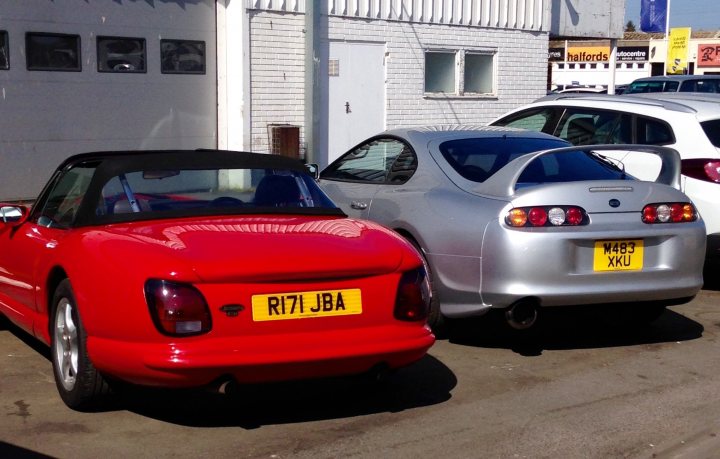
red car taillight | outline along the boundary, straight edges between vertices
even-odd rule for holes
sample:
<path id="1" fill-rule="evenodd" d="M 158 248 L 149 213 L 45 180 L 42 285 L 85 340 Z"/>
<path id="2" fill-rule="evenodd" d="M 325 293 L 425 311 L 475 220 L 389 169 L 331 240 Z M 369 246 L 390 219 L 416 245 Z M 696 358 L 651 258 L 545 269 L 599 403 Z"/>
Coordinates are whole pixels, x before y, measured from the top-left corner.
<path id="1" fill-rule="evenodd" d="M 431 292 L 428 277 L 423 267 L 404 273 L 401 278 L 398 287 L 394 311 L 394 317 L 399 320 L 406 321 L 418 321 L 427 319 L 431 297 Z"/>
<path id="2" fill-rule="evenodd" d="M 151 279 L 145 283 L 145 295 L 153 321 L 161 333 L 172 336 L 187 336 L 205 333 L 211 329 L 211 318 L 209 309 L 204 298 L 200 292 L 190 285 Z"/>
<path id="3" fill-rule="evenodd" d="M 707 159 L 695 158 L 682 160 L 682 166 L 681 168 L 682 174 L 699 180 L 720 183 L 720 160 L 716 159 Z"/>
<path id="4" fill-rule="evenodd" d="M 697 212 L 694 206 L 690 203 L 656 203 L 647 205 L 643 208 L 642 215 L 642 221 L 647 224 L 662 223 L 668 223 L 691 222 L 697 220 Z"/>
<path id="5" fill-rule="evenodd" d="M 575 226 L 588 224 L 588 219 L 585 210 L 576 206 L 538 206 L 536 207 L 524 207 L 511 209 L 506 216 L 505 220 L 507 224 L 513 227 Z"/>

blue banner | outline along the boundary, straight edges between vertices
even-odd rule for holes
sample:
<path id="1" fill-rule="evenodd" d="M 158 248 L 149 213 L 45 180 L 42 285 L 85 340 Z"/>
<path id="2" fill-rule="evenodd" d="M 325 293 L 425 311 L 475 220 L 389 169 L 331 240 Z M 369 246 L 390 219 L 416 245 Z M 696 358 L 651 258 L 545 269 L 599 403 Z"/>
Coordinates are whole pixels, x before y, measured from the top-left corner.
<path id="1" fill-rule="evenodd" d="M 641 0 L 641 22 L 640 29 L 644 32 L 666 32 L 667 8 L 667 0 Z"/>

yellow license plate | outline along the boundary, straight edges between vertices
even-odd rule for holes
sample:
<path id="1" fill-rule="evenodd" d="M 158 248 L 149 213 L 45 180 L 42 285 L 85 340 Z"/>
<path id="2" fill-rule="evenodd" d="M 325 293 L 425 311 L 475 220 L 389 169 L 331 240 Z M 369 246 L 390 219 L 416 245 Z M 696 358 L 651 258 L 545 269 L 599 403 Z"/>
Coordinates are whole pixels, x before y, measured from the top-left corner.
<path id="1" fill-rule="evenodd" d="M 362 308 L 361 293 L 360 289 L 345 289 L 341 290 L 314 291 L 256 295 L 252 295 L 252 311 L 253 321 L 265 321 L 308 318 L 362 314 Z"/>
<path id="2" fill-rule="evenodd" d="M 631 240 L 613 240 L 595 241 L 594 252 L 594 271 L 618 271 L 641 270 L 643 267 L 643 239 L 633 239 Z"/>

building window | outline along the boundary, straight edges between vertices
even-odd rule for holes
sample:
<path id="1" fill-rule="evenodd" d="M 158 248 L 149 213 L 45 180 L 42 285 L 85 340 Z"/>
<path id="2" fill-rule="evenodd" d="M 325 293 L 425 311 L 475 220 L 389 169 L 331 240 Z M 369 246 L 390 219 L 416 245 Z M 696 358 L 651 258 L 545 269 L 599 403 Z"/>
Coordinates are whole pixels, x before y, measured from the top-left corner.
<path id="1" fill-rule="evenodd" d="M 638 68 L 640 69 L 644 69 L 645 67 L 645 63 L 638 63 Z"/>
<path id="2" fill-rule="evenodd" d="M 107 37 L 99 36 L 97 39 L 97 72 L 146 73 L 146 48 L 145 39 L 139 38 Z"/>
<path id="3" fill-rule="evenodd" d="M 579 68 L 582 69 L 586 69 L 587 65 L 588 64 L 582 63 L 580 65 L 579 63 Z"/>
<path id="4" fill-rule="evenodd" d="M 494 83 L 494 55 L 490 54 L 466 53 L 464 64 L 464 92 L 487 94 L 493 93 Z"/>
<path id="5" fill-rule="evenodd" d="M 445 93 L 454 94 L 456 91 L 456 80 L 455 76 L 456 52 L 427 51 L 425 54 L 425 92 L 432 93 Z"/>
<path id="6" fill-rule="evenodd" d="M 597 64 L 595 63 L 591 63 L 590 65 L 590 69 L 595 69 L 597 68 Z"/>
<path id="7" fill-rule="evenodd" d="M 495 55 L 494 51 L 468 50 L 426 50 L 425 55 L 425 93 L 433 93 L 460 96 L 472 96 L 492 94 L 495 92 Z M 462 77 L 461 81 L 458 75 Z"/>
<path id="8" fill-rule="evenodd" d="M 340 60 L 338 59 L 329 59 L 328 62 L 328 75 L 331 76 L 339 76 L 340 74 Z"/>
<path id="9" fill-rule="evenodd" d="M 9 54 L 8 35 L 6 31 L 0 31 L 0 69 L 5 70 L 9 69 Z"/>
<path id="10" fill-rule="evenodd" d="M 558 63 L 558 69 L 563 69 L 565 68 L 565 64 L 564 63 L 560 63 L 559 65 Z"/>
<path id="11" fill-rule="evenodd" d="M 604 65 L 603 63 L 603 67 L 606 69 L 609 69 L 609 65 L 610 64 L 606 63 Z"/>
<path id="12" fill-rule="evenodd" d="M 205 41 L 176 40 L 164 39 L 160 41 L 161 51 L 161 72 L 165 74 L 205 74 Z"/>
<path id="13" fill-rule="evenodd" d="M 28 32 L 26 35 L 26 48 L 27 70 L 54 71 L 81 71 L 80 46 L 80 39 L 79 35 L 74 35 L 47 33 Z"/>
<path id="14" fill-rule="evenodd" d="M 629 63 L 625 64 L 625 67 L 628 69 L 632 69 L 634 65 L 632 64 L 634 63 Z"/>
<path id="15" fill-rule="evenodd" d="M 571 63 L 573 64 L 568 64 L 568 68 L 571 69 L 575 69 L 576 65 L 577 64 Z"/>

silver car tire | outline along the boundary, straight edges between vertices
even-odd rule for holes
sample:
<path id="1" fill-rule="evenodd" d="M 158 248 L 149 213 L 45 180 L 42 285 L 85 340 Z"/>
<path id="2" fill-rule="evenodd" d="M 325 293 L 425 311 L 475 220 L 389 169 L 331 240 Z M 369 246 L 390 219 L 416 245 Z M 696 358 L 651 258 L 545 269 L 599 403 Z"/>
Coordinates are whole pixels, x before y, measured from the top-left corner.
<path id="1" fill-rule="evenodd" d="M 53 296 L 51 322 L 51 358 L 56 385 L 63 402 L 70 408 L 80 411 L 93 411 L 99 408 L 106 399 L 110 392 L 110 388 L 108 384 L 89 359 L 86 346 L 87 336 L 79 315 L 75 298 L 69 280 L 65 279 L 58 285 Z"/>

